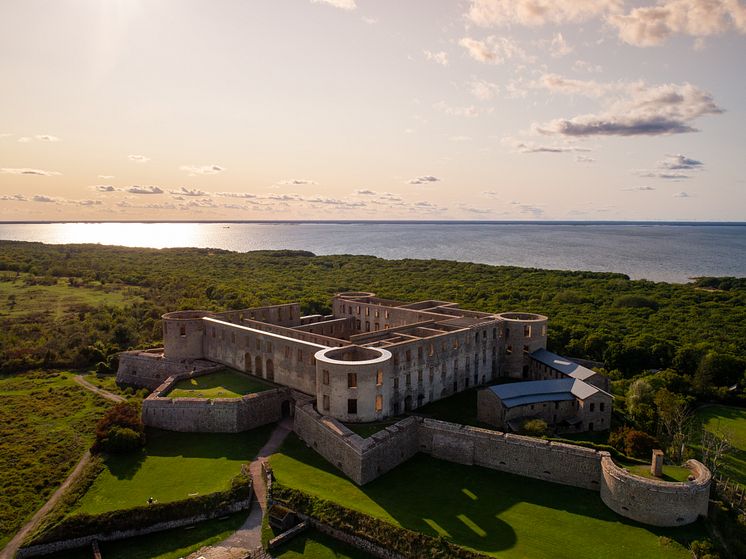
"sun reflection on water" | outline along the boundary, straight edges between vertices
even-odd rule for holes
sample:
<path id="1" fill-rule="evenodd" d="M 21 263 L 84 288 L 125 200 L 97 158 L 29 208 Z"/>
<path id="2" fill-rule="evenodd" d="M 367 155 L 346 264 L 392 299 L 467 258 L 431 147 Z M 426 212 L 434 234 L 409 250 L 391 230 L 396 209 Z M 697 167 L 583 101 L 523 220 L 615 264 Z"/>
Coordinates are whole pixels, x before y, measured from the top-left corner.
<path id="1" fill-rule="evenodd" d="M 137 247 L 167 248 L 204 246 L 204 240 L 199 224 L 193 223 L 61 223 L 46 225 L 49 229 L 49 239 L 45 242 L 60 243 L 91 243 Z"/>

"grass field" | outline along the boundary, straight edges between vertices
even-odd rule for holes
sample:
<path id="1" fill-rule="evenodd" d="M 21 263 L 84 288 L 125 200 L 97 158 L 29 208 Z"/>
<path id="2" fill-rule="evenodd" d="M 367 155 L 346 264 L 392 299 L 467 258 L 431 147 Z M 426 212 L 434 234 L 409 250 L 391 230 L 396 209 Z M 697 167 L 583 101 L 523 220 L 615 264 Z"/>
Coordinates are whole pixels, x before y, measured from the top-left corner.
<path id="1" fill-rule="evenodd" d="M 373 559 L 371 556 L 353 547 L 338 541 L 315 530 L 309 530 L 294 538 L 286 544 L 272 551 L 272 555 L 277 559 Z"/>
<path id="2" fill-rule="evenodd" d="M 207 521 L 196 525 L 192 528 L 179 528 L 139 537 L 113 542 L 105 542 L 99 545 L 103 556 L 107 559 L 178 559 L 184 557 L 206 545 L 212 545 L 225 539 L 241 526 L 246 519 L 246 513 L 237 513 L 225 519 Z M 45 556 L 49 559 L 90 559 L 92 555 L 90 548 L 84 548 Z"/>
<path id="3" fill-rule="evenodd" d="M 0 318 L 17 318 L 29 314 L 37 313 L 42 309 L 55 318 L 60 318 L 71 312 L 75 312 L 77 307 L 82 306 L 96 307 L 102 305 L 123 306 L 142 299 L 137 288 L 129 287 L 96 286 L 74 287 L 69 284 L 67 278 L 59 278 L 55 285 L 26 285 L 24 279 L 33 277 L 27 274 L 21 274 L 12 281 L 0 281 Z"/>
<path id="4" fill-rule="evenodd" d="M 727 434 L 731 441 L 733 448 L 725 458 L 721 473 L 727 477 L 731 478 L 746 487 L 746 409 L 720 405 L 709 405 L 699 408 L 696 412 L 697 417 L 703 422 L 706 429 L 713 432 Z"/>
<path id="5" fill-rule="evenodd" d="M 241 465 L 252 460 L 268 438 L 274 425 L 269 425 L 244 433 L 233 434 L 191 433 L 180 433 L 148 429 L 146 448 L 141 452 L 130 455 L 110 456 L 106 461 L 106 468 L 96 479 L 88 491 L 75 506 L 72 512 L 84 512 L 93 514 L 144 505 L 151 496 L 159 502 L 175 501 L 196 494 L 206 494 L 226 489 L 231 479 L 240 472 Z"/>
<path id="6" fill-rule="evenodd" d="M 687 481 L 692 472 L 687 468 L 679 466 L 667 465 L 663 465 L 662 478 L 656 478 L 650 471 L 650 467 L 649 463 L 644 465 L 634 465 L 626 466 L 625 469 L 634 474 L 643 477 L 651 479 L 659 479 L 663 481 L 676 482 L 680 482 Z"/>
<path id="7" fill-rule="evenodd" d="M 277 481 L 403 527 L 435 536 L 440 535 L 456 543 L 497 557 L 514 558 L 582 558 L 594 559 L 638 557 L 687 558 L 690 554 L 677 540 L 684 542 L 704 536 L 704 528 L 698 524 L 679 529 L 661 529 L 645 526 L 623 519 L 605 506 L 595 492 L 447 462 L 420 455 L 363 487 L 356 486 L 292 434 L 279 453 L 272 456 L 271 461 Z"/>
<path id="8" fill-rule="evenodd" d="M 240 372 L 229 369 L 225 369 L 214 373 L 189 379 L 179 381 L 167 396 L 173 398 L 233 398 L 253 393 L 269 390 L 272 386 L 256 378 Z"/>
<path id="9" fill-rule="evenodd" d="M 95 424 L 109 403 L 76 384 L 70 374 L 38 371 L 0 378 L 0 549 L 4 546 L 17 529 L 44 503 L 65 478 L 92 442 Z"/>

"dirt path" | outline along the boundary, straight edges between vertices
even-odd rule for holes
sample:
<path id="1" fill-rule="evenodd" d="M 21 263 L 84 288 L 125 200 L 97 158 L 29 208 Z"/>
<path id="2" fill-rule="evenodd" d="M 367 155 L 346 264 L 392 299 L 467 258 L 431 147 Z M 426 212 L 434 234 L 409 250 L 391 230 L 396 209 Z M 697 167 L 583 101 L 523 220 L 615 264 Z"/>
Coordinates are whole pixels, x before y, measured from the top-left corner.
<path id="1" fill-rule="evenodd" d="M 23 540 L 39 523 L 43 516 L 47 514 L 57 503 L 69 487 L 80 475 L 83 470 L 90 460 L 91 456 L 87 450 L 73 470 L 65 480 L 49 499 L 19 531 L 0 553 L 0 559 L 12 559 L 20 546 Z"/>
<path id="2" fill-rule="evenodd" d="M 292 420 L 286 417 L 276 426 L 267 442 L 260 450 L 250 465 L 250 470 L 255 497 L 255 502 L 247 519 L 241 527 L 227 539 L 213 546 L 202 548 L 191 555 L 186 559 L 196 559 L 200 557 L 207 559 L 232 559 L 236 553 L 245 552 L 251 552 L 254 557 L 270 557 L 262 550 L 261 531 L 263 517 L 266 512 L 266 486 L 262 470 L 262 464 L 267 461 L 268 457 L 278 450 L 285 439 L 292 430 Z"/>
<path id="3" fill-rule="evenodd" d="M 121 396 L 108 391 L 104 389 L 98 387 L 92 384 L 85 379 L 80 375 L 75 375 L 73 380 L 78 384 L 87 389 L 111 401 L 116 402 L 124 402 L 125 398 Z"/>

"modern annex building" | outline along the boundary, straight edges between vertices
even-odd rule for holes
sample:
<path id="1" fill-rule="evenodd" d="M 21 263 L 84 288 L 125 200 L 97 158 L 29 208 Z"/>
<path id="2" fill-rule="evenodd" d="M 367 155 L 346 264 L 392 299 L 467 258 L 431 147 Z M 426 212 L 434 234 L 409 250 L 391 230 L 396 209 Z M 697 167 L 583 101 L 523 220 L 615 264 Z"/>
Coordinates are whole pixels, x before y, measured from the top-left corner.
<path id="1" fill-rule="evenodd" d="M 401 414 L 474 386 L 485 384 L 501 377 L 530 380 L 572 373 L 567 370 L 578 366 L 546 352 L 547 318 L 536 314 L 511 312 L 498 314 L 460 309 L 457 303 L 431 300 L 410 303 L 376 297 L 374 293 L 350 292 L 336 294 L 332 301 L 333 315 L 301 316 L 300 305 L 296 303 L 217 313 L 184 310 L 163 316 L 164 352 L 124 354 L 120 368 L 120 380 L 157 387 L 173 373 L 193 370 L 220 363 L 315 397 L 319 413 L 347 422 L 370 422 Z M 574 372 L 579 386 L 589 382 L 605 387 L 606 378 L 581 367 Z M 574 424 L 609 427 L 604 417 L 610 405 L 595 419 L 585 417 Z M 523 390 L 531 394 L 535 382 L 525 382 Z M 576 414 L 590 415 L 590 408 L 579 406 Z M 554 358 L 565 365 L 552 363 Z"/>

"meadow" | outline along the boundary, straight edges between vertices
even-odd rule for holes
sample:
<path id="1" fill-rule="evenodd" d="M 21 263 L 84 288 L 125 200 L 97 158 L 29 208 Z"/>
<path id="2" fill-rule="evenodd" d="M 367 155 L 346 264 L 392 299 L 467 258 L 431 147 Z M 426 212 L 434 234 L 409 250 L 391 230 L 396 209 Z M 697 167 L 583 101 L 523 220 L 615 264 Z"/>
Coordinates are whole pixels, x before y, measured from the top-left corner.
<path id="1" fill-rule="evenodd" d="M 732 449 L 726 454 L 721 472 L 724 476 L 728 477 L 746 487 L 746 409 L 720 405 L 705 405 L 696 410 L 696 417 L 702 421 L 705 428 L 715 433 L 726 433 L 732 443 Z"/>
<path id="2" fill-rule="evenodd" d="M 634 523 L 615 514 L 602 503 L 598 493 L 475 467 L 461 465 L 419 455 L 369 484 L 359 488 L 292 434 L 278 453 L 271 457 L 271 464 L 278 483 L 295 488 L 402 527 L 434 536 L 442 536 L 455 543 L 495 557 L 512 558 L 552 558 L 603 559 L 635 557 L 686 558 L 691 556 L 685 547 L 689 540 L 704 536 L 704 525 L 697 524 L 677 529 L 660 529 Z"/>
<path id="3" fill-rule="evenodd" d="M 0 378 L 0 548 L 2 548 L 17 530 L 48 498 L 61 483 L 93 442 L 95 425 L 109 403 L 76 384 L 72 379 L 73 374 L 44 371 L 37 371 Z"/>
<path id="4" fill-rule="evenodd" d="M 249 375 L 230 369 L 225 369 L 220 371 L 203 376 L 178 381 L 174 387 L 166 396 L 172 398 L 236 398 L 245 395 L 265 391 L 273 388 L 273 386 Z"/>
<path id="5" fill-rule="evenodd" d="M 231 479 L 241 471 L 241 466 L 251 461 L 268 438 L 274 425 L 269 425 L 249 432 L 236 434 L 181 433 L 147 429 L 147 444 L 142 451 L 128 454 L 107 456 L 104 462 L 105 467 L 84 495 L 74 506 L 71 513 L 82 512 L 93 514 L 145 505 L 150 497 L 161 503 L 185 499 L 190 496 L 207 494 L 227 489 Z"/>

